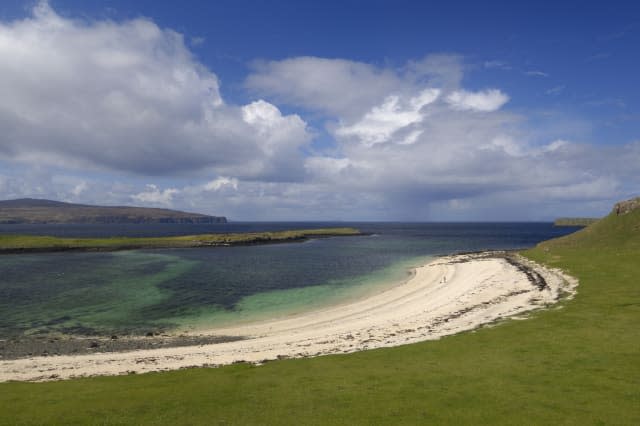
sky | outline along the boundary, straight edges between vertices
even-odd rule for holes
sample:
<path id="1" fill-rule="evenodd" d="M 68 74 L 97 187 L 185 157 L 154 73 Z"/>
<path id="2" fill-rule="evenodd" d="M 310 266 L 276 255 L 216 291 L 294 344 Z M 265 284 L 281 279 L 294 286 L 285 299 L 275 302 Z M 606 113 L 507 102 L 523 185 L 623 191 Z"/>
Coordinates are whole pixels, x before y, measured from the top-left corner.
<path id="1" fill-rule="evenodd" d="M 544 221 L 561 216 L 601 216 L 609 212 L 614 202 L 640 195 L 640 2 L 579 2 L 267 1 L 52 0 L 48 1 L 0 1 L 0 199 L 31 197 L 94 204 L 163 207 L 224 216 L 237 221 L 321 220 L 326 221 Z"/>

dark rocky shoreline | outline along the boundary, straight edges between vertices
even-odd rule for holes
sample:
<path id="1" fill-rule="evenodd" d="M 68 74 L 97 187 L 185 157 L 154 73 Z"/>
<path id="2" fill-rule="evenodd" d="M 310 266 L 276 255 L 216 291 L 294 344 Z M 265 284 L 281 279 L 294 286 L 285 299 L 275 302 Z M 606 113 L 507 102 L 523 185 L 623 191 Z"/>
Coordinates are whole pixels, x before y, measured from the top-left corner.
<path id="1" fill-rule="evenodd" d="M 242 337 L 233 336 L 181 335 L 176 336 L 155 334 L 146 336 L 113 336 L 109 337 L 59 336 L 18 337 L 5 339 L 0 339 L 0 360 L 9 360 L 39 356 L 75 355 L 116 352 L 123 352 L 139 350 L 173 347 L 194 346 L 221 343 L 242 340 Z"/>
<path id="2" fill-rule="evenodd" d="M 549 288 L 549 287 L 545 279 L 537 272 L 517 259 L 516 256 L 519 250 L 482 250 L 484 251 L 461 252 L 455 253 L 455 255 L 470 255 L 473 259 L 486 258 L 502 258 L 510 264 L 526 275 L 530 283 L 540 291 L 542 291 Z M 463 259 L 457 260 L 451 263 L 464 263 L 473 260 L 470 258 L 468 259 Z"/>

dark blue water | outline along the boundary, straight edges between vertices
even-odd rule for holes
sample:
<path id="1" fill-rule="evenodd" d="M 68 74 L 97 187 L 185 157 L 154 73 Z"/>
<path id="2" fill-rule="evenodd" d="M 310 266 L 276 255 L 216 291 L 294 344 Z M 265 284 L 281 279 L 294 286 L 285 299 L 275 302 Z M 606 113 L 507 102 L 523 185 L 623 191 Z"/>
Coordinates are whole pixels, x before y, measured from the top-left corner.
<path id="1" fill-rule="evenodd" d="M 279 231 L 293 229 L 313 229 L 339 226 L 350 226 L 340 222 L 234 222 L 223 224 L 63 224 L 59 225 L 43 224 L 0 224 L 0 234 L 43 235 L 62 237 L 116 237 L 120 236 L 137 237 L 172 236 L 205 234 L 212 233 L 230 233 Z"/>
<path id="2" fill-rule="evenodd" d="M 280 231 L 294 229 L 314 229 L 332 227 L 355 227 L 363 232 L 412 237 L 433 237 L 472 238 L 480 236 L 484 238 L 503 241 L 508 243 L 513 242 L 519 247 L 532 245 L 540 241 L 573 232 L 580 228 L 574 227 L 555 227 L 550 223 L 515 222 L 509 223 L 406 223 L 381 222 L 234 222 L 225 224 L 65 224 L 61 225 L 41 224 L 16 224 L 12 225 L 0 224 L 0 234 L 45 235 L 63 237 L 116 237 L 121 236 L 140 237 L 190 235 L 214 233 L 253 232 Z"/>
<path id="3" fill-rule="evenodd" d="M 333 226 L 352 226 L 372 235 L 321 239 L 300 243 L 253 246 L 118 252 L 114 253 L 60 253 L 0 256 L 0 336 L 54 332 L 78 334 L 140 333 L 149 331 L 217 325 L 264 318 L 312 308 L 367 294 L 372 288 L 405 279 L 409 267 L 416 266 L 432 256 L 464 251 L 525 248 L 547 239 L 573 232 L 575 228 L 557 228 L 547 223 L 236 223 L 221 225 L 18 225 L 2 226 L 0 232 L 96 237 L 117 235 L 146 236 L 184 235 L 197 233 L 265 231 Z"/>

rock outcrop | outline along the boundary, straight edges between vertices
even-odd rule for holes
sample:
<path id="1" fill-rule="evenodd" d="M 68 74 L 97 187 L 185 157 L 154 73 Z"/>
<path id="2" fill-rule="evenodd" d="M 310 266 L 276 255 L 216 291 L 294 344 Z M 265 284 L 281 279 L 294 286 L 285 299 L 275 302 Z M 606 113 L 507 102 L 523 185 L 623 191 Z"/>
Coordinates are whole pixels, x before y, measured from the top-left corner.
<path id="1" fill-rule="evenodd" d="M 618 216 L 626 214 L 632 211 L 640 208 L 640 196 L 632 199 L 624 201 L 619 202 L 615 204 L 613 211 Z"/>

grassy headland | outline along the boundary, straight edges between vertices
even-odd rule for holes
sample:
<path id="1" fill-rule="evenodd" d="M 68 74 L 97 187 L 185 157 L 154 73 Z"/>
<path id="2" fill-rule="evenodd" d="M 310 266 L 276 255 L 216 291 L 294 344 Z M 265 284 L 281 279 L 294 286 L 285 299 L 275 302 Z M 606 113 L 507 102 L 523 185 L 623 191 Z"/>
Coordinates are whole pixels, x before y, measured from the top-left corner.
<path id="1" fill-rule="evenodd" d="M 190 213 L 167 209 L 126 206 L 101 206 L 77 204 L 43 199 L 31 199 L 0 200 L 0 224 L 52 224 L 139 223 L 161 223 L 204 224 L 227 223 L 226 218 L 222 216 L 213 216 L 195 213 Z"/>
<path id="2" fill-rule="evenodd" d="M 554 221 L 554 226 L 565 226 L 569 227 L 573 226 L 584 227 L 588 226 L 594 223 L 600 219 L 594 218 L 559 218 Z"/>
<path id="3" fill-rule="evenodd" d="M 0 411 L 4 422 L 19 424 L 324 424 L 640 424 L 640 209 L 621 216 L 613 214 L 573 235 L 543 243 L 523 253 L 528 257 L 568 271 L 581 280 L 576 297 L 550 309 L 533 313 L 527 321 L 506 321 L 502 324 L 429 342 L 344 355 L 270 362 L 263 366 L 236 365 L 215 369 L 193 369 L 136 376 L 104 377 L 45 383 L 0 383 Z"/>
<path id="4" fill-rule="evenodd" d="M 208 234 L 197 235 L 162 237 L 124 237 L 102 238 L 66 238 L 47 236 L 13 235 L 0 235 L 0 253 L 40 252 L 63 251 L 111 251 L 137 249 L 170 248 L 186 248 L 274 243 L 296 241 L 321 237 L 362 235 L 357 229 L 344 227 L 346 228 L 327 228 L 270 232 L 248 233 Z"/>

